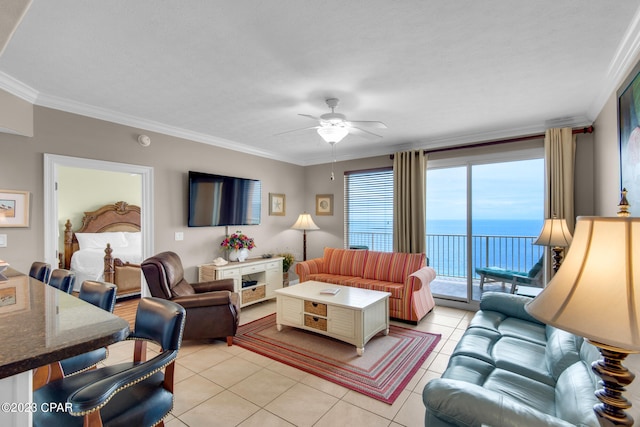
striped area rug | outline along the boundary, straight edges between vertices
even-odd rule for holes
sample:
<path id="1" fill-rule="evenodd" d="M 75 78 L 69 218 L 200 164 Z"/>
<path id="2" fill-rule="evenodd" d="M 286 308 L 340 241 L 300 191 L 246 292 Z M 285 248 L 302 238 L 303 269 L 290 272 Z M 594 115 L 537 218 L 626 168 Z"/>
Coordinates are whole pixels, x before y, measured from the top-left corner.
<path id="1" fill-rule="evenodd" d="M 276 315 L 272 314 L 247 324 L 240 326 L 234 340 L 234 344 L 304 371 L 389 404 L 393 403 L 433 349 L 440 339 L 440 335 L 426 333 L 392 325 L 387 336 L 380 333 L 374 337 L 366 344 L 363 356 L 357 355 L 355 346 L 315 333 L 291 327 L 284 327 L 279 333 L 276 328 Z"/>

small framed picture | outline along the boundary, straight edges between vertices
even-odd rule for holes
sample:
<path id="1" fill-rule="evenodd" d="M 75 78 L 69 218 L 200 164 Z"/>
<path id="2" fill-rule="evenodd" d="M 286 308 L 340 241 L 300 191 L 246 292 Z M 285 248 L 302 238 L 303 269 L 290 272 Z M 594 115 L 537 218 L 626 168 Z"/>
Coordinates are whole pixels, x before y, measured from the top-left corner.
<path id="1" fill-rule="evenodd" d="M 29 192 L 25 191 L 0 190 L 0 227 L 29 227 Z"/>
<path id="2" fill-rule="evenodd" d="M 274 216 L 285 216 L 286 212 L 286 208 L 285 203 L 286 203 L 285 194 L 269 193 L 269 215 Z"/>
<path id="3" fill-rule="evenodd" d="M 317 194 L 316 197 L 316 215 L 320 215 L 333 216 L 333 194 Z"/>

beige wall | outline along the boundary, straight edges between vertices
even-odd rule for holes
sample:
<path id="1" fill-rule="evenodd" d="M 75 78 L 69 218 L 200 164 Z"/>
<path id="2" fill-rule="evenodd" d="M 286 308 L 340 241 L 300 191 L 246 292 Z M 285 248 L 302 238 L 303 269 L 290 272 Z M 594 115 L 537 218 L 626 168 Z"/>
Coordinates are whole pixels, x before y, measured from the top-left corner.
<path id="1" fill-rule="evenodd" d="M 0 89 L 0 131 L 12 133 L 25 136 L 33 136 L 34 129 L 33 120 L 34 108 L 32 104 L 5 91 Z"/>
<path id="2" fill-rule="evenodd" d="M 31 191 L 30 228 L 3 228 L 0 232 L 8 235 L 8 248 L 0 248 L 0 257 L 19 270 L 27 271 L 32 261 L 44 259 L 43 188 L 43 156 L 47 153 L 154 167 L 154 224 L 155 252 L 173 250 L 182 257 L 188 280 L 196 280 L 196 265 L 210 261 L 220 255 L 219 244 L 225 233 L 224 227 L 187 228 L 187 171 L 193 170 L 262 179 L 262 225 L 243 227 L 243 231 L 255 238 L 258 247 L 251 254 L 256 257 L 263 253 L 290 250 L 298 258 L 303 257 L 300 233 L 289 229 L 304 206 L 304 167 L 293 165 L 164 135 L 146 132 L 152 139 L 151 147 L 142 148 L 136 140 L 142 130 L 42 107 L 35 107 L 34 114 L 35 132 L 32 138 L 0 132 L 0 148 L 3 154 L 0 161 L 0 188 Z M 286 216 L 268 216 L 268 192 L 285 193 L 287 203 Z M 177 230 L 184 233 L 184 241 L 174 241 L 174 234 Z"/>
<path id="3" fill-rule="evenodd" d="M 72 230 L 78 230 L 82 225 L 82 220 L 84 216 L 84 212 L 93 211 L 107 204 L 113 204 L 119 201 L 124 201 L 131 205 L 141 206 L 142 193 L 141 188 L 142 182 L 141 175 L 126 173 L 60 166 L 58 170 L 57 181 L 58 187 L 58 223 L 60 232 L 59 241 L 59 251 L 63 253 L 65 222 L 70 219 L 72 226 Z"/>
<path id="4" fill-rule="evenodd" d="M 594 193 L 595 214 L 601 216 L 615 216 L 620 198 L 620 177 L 619 148 L 617 124 L 617 108 L 616 93 L 610 95 L 610 97 L 594 123 L 596 131 L 594 153 L 594 180 L 595 184 Z M 636 208 L 634 217 L 639 212 Z M 633 205 L 630 212 L 634 212 Z"/>

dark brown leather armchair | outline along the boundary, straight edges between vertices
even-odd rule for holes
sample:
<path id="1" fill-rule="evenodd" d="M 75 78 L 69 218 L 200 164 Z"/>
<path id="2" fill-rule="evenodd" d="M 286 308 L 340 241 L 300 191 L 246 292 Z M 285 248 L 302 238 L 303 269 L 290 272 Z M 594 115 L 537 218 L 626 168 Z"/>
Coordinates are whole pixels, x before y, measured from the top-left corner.
<path id="1" fill-rule="evenodd" d="M 152 296 L 173 301 L 185 308 L 187 314 L 184 332 L 184 339 L 193 339 L 226 338 L 227 344 L 231 345 L 238 326 L 240 309 L 239 304 L 239 295 L 233 291 L 233 279 L 228 279 L 206 282 L 189 284 L 184 278 L 184 271 L 180 258 L 176 253 L 168 251 L 158 254 L 145 260 L 141 266 Z"/>

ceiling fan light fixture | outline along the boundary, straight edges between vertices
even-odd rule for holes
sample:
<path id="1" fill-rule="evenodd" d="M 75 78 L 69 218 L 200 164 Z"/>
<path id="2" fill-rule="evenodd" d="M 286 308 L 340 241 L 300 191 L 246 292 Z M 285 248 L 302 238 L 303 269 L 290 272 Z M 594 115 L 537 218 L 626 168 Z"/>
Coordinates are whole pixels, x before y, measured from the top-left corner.
<path id="1" fill-rule="evenodd" d="M 340 142 L 343 138 L 347 136 L 349 132 L 346 127 L 338 126 L 322 126 L 317 129 L 317 133 L 322 137 L 325 142 L 334 144 Z"/>

